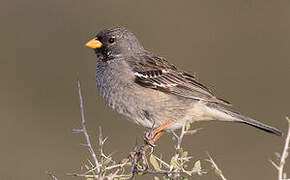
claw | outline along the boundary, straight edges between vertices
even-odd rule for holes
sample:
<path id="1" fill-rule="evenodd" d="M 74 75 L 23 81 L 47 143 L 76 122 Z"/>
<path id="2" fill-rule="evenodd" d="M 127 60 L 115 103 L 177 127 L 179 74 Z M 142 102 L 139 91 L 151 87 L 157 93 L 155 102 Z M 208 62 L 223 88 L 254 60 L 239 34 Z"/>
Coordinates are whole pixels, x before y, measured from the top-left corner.
<path id="1" fill-rule="evenodd" d="M 161 125 L 154 129 L 150 129 L 150 130 L 145 132 L 144 136 L 144 140 L 146 144 L 151 145 L 149 146 L 154 147 L 157 145 L 153 144 L 166 132 L 162 131 L 167 127 L 175 123 L 173 121 L 169 121 Z"/>

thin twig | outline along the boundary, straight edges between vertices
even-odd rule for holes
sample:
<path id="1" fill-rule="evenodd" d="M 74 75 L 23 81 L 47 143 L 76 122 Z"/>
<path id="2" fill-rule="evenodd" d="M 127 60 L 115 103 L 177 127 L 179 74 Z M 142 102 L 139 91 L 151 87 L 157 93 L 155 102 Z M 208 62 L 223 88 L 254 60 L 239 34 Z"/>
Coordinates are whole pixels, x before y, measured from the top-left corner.
<path id="1" fill-rule="evenodd" d="M 98 157 L 92 147 L 92 145 L 87 131 L 84 110 L 83 100 L 81 92 L 81 86 L 79 81 L 77 81 L 81 115 L 81 129 L 74 130 L 74 132 L 78 133 L 82 132 L 85 136 L 86 142 L 85 146 L 88 148 L 93 160 L 94 160 L 92 164 L 89 160 L 90 166 L 91 166 L 87 172 L 78 174 L 80 173 L 67 174 L 69 175 L 88 178 L 92 178 L 100 180 L 106 179 L 111 180 L 118 178 L 127 179 L 133 179 L 135 175 L 139 173 L 146 174 L 165 175 L 170 178 L 174 174 L 177 176 L 181 176 L 181 174 L 186 174 L 191 176 L 192 174 L 201 172 L 201 170 L 197 170 L 193 169 L 188 171 L 185 167 L 184 164 L 192 158 L 189 156 L 185 155 L 184 156 L 185 152 L 181 154 L 179 150 L 183 151 L 181 147 L 182 142 L 184 135 L 193 133 L 189 130 L 189 126 L 185 124 L 182 128 L 179 136 L 174 133 L 177 140 L 176 151 L 173 158 L 177 161 L 175 163 L 170 161 L 170 164 L 165 162 L 159 158 L 155 156 L 155 158 L 160 164 L 161 168 L 163 164 L 166 169 L 150 169 L 149 165 L 147 161 L 146 153 L 149 148 L 153 148 L 148 144 L 146 143 L 139 147 L 136 146 L 133 151 L 129 153 L 129 157 L 126 158 L 117 164 L 113 161 L 111 156 L 104 153 L 104 145 L 107 138 L 103 138 L 102 131 L 99 127 L 98 148 Z M 126 167 L 127 164 L 130 167 Z"/>
<path id="2" fill-rule="evenodd" d="M 185 123 L 182 127 L 180 135 L 178 138 L 177 144 L 177 148 L 178 150 L 181 146 L 182 141 L 185 134 L 186 133 L 185 128 L 186 124 Z"/>
<path id="3" fill-rule="evenodd" d="M 221 178 L 222 180 L 226 180 L 225 176 L 222 174 L 222 172 L 212 158 L 208 152 L 207 154 L 209 158 L 209 161 L 214 167 L 217 172 L 217 173 Z"/>
<path id="4" fill-rule="evenodd" d="M 160 158 L 159 159 L 156 155 L 155 157 L 160 163 L 161 164 L 165 165 L 167 168 L 170 168 L 170 165 L 165 162 Z"/>
<path id="5" fill-rule="evenodd" d="M 120 168 L 124 167 L 127 163 L 126 161 L 126 163 L 118 164 L 110 166 L 105 168 L 105 170 L 110 170 L 116 168 Z"/>
<path id="6" fill-rule="evenodd" d="M 102 162 L 106 159 L 110 157 L 106 155 L 105 154 L 103 150 L 104 144 L 106 142 L 107 138 L 108 137 L 104 138 L 103 137 L 102 133 L 102 129 L 103 128 L 99 127 L 99 151 L 101 158 L 101 162 Z"/>
<path id="7" fill-rule="evenodd" d="M 279 180 L 282 180 L 283 178 L 283 172 L 286 158 L 287 158 L 288 151 L 289 147 L 290 135 L 290 125 L 289 123 L 288 128 L 287 136 L 285 142 L 285 143 L 281 157 L 280 162 L 278 173 Z M 290 123 L 290 122 L 288 117 L 285 118 L 289 121 L 287 122 Z"/>
<path id="8" fill-rule="evenodd" d="M 58 180 L 56 176 L 50 172 L 47 172 L 48 176 L 51 177 L 52 180 Z"/>
<path id="9" fill-rule="evenodd" d="M 84 113 L 83 100 L 81 90 L 81 85 L 79 79 L 77 82 L 78 90 L 78 92 L 80 104 L 81 119 L 82 121 L 81 125 L 82 127 L 82 131 L 85 137 L 89 151 L 94 161 L 97 171 L 98 172 L 100 171 L 99 164 L 99 162 L 95 153 L 92 147 L 89 136 L 87 131 L 85 117 Z"/>
<path id="10" fill-rule="evenodd" d="M 269 160 L 272 165 L 278 170 L 279 170 L 279 166 L 274 162 L 271 160 Z"/>
<path id="11" fill-rule="evenodd" d="M 71 173 L 67 173 L 66 175 L 71 176 L 80 177 L 91 178 L 95 178 L 99 180 L 99 176 L 98 175 L 86 174 Z M 131 174 L 127 175 L 129 174 L 123 174 L 119 175 L 115 175 L 115 179 L 117 177 L 131 177 Z"/>
<path id="12" fill-rule="evenodd" d="M 286 119 L 288 122 L 288 128 L 287 137 L 286 137 L 284 146 L 281 157 L 280 158 L 279 164 L 277 164 L 270 160 L 271 164 L 277 169 L 278 173 L 278 180 L 288 180 L 284 178 L 286 177 L 283 177 L 284 167 L 286 159 L 288 155 L 289 144 L 290 138 L 290 121 L 288 117 L 286 117 Z"/>
<path id="13" fill-rule="evenodd" d="M 183 169 L 179 170 L 162 170 L 158 171 L 154 170 L 147 170 L 137 169 L 135 170 L 137 173 L 150 174 L 158 175 L 162 175 L 177 174 L 186 173 L 189 171 L 181 170 Z M 196 173 L 195 172 L 197 173 L 197 171 L 193 171 L 192 173 Z"/>
<path id="14" fill-rule="evenodd" d="M 187 132 L 186 127 L 187 123 L 184 123 L 184 126 L 183 124 L 179 137 L 174 131 L 172 132 L 175 137 L 177 140 L 177 142 L 176 149 L 180 149 L 181 147 L 181 146 L 184 136 Z M 169 168 L 171 172 L 173 170 L 174 166 L 171 164 Z M 175 153 L 174 158 L 177 159 L 179 155 L 178 153 Z"/>

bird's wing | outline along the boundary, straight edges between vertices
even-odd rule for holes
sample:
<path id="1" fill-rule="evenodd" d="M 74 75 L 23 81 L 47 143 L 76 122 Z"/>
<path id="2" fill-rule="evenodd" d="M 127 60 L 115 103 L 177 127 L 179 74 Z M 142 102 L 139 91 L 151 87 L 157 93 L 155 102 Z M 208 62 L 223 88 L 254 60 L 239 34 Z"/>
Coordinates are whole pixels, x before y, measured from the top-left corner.
<path id="1" fill-rule="evenodd" d="M 186 98 L 194 99 L 194 100 L 210 102 L 226 105 L 230 105 L 230 103 L 224 100 L 218 98 L 214 96 L 212 92 L 205 86 L 196 80 L 194 76 L 186 72 L 178 70 L 175 66 L 171 64 L 163 58 L 151 55 L 143 55 L 142 59 L 134 60 L 129 63 L 133 70 L 136 79 L 134 80 L 141 86 L 154 89 Z"/>

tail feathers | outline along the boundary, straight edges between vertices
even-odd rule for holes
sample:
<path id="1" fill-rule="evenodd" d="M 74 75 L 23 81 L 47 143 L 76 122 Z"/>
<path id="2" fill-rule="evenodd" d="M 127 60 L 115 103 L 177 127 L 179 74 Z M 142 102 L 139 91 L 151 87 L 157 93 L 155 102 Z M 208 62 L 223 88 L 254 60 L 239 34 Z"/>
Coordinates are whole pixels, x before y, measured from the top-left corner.
<path id="1" fill-rule="evenodd" d="M 282 132 L 279 130 L 275 128 L 268 125 L 262 123 L 250 118 L 240 115 L 239 114 L 239 119 L 241 119 L 240 123 L 241 122 L 247 124 L 254 127 L 270 133 L 280 136 L 282 136 Z"/>
<path id="2" fill-rule="evenodd" d="M 224 108 L 220 106 L 214 105 L 210 105 L 213 106 L 214 106 L 214 108 L 225 113 L 230 116 L 237 122 L 243 123 L 254 127 L 264 131 L 270 133 L 280 136 L 282 136 L 282 132 L 279 130 L 275 128 L 268 125 L 262 123 L 251 118 L 247 117 L 235 112 L 233 112 Z"/>

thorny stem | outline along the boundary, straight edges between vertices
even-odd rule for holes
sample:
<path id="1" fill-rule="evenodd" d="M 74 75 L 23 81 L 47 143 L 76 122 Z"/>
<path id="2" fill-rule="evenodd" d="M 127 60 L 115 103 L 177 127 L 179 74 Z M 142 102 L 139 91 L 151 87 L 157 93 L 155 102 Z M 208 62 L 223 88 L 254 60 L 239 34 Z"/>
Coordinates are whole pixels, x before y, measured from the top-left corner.
<path id="1" fill-rule="evenodd" d="M 128 158 L 126 158 L 117 164 L 113 164 L 109 166 L 104 166 L 104 162 L 112 155 L 107 156 L 102 149 L 107 138 L 103 138 L 102 131 L 99 127 L 99 139 L 98 146 L 100 155 L 100 159 L 98 160 L 97 156 L 92 147 L 90 139 L 87 131 L 85 117 L 84 113 L 83 98 L 82 98 L 80 81 L 77 81 L 79 99 L 80 103 L 81 119 L 81 129 L 75 132 L 81 132 L 85 135 L 86 142 L 85 146 L 87 146 L 92 157 L 94 161 L 94 164 L 92 164 L 92 168 L 86 172 L 82 174 L 74 173 L 76 174 L 68 174 L 70 175 L 88 178 L 104 179 L 105 178 L 111 180 L 118 178 L 123 178 L 127 179 L 129 178 L 133 179 L 136 173 L 149 174 L 153 174 L 166 175 L 169 177 L 174 174 L 182 174 L 180 173 L 193 174 L 198 171 L 194 170 L 188 171 L 182 168 L 180 169 L 176 169 L 171 165 L 170 165 L 159 158 L 155 156 L 157 161 L 161 164 L 165 165 L 168 170 L 154 170 L 148 169 L 149 167 L 146 156 L 146 152 L 149 148 L 153 148 L 149 144 L 145 143 L 144 145 L 135 148 L 130 154 Z M 173 133 L 177 139 L 176 149 L 180 149 L 183 138 L 186 133 L 188 133 L 187 129 L 184 124 L 181 130 L 181 132 L 179 136 Z M 129 164 L 130 164 L 131 170 L 128 172 L 123 172 L 122 168 Z M 145 169 L 141 169 L 137 166 L 140 163 L 146 166 Z M 185 157 L 181 159 L 187 161 L 192 157 L 187 157 L 187 160 Z M 179 158 L 178 153 L 175 153 L 174 157 Z M 92 173 L 96 170 L 96 174 Z"/>
<path id="2" fill-rule="evenodd" d="M 213 166 L 215 169 L 216 170 L 220 172 L 216 173 L 220 176 L 222 180 L 226 180 L 225 176 L 224 176 L 219 168 L 212 158 L 208 152 L 207 154 L 209 158 L 209 161 Z"/>
<path id="3" fill-rule="evenodd" d="M 277 169 L 278 173 L 278 180 L 286 180 L 288 179 L 284 179 L 283 175 L 285 162 L 288 154 L 289 145 L 290 137 L 290 121 L 288 117 L 286 117 L 286 119 L 288 122 L 288 127 L 287 136 L 285 140 L 284 149 L 283 147 L 282 155 L 281 155 L 279 164 L 277 164 L 270 160 L 270 161 L 275 168 Z"/>
<path id="4" fill-rule="evenodd" d="M 285 143 L 281 157 L 279 171 L 278 169 L 278 174 L 279 180 L 282 180 L 283 178 L 283 173 L 286 157 L 287 159 L 288 147 L 289 149 L 290 133 L 290 125 L 288 125 L 288 129 L 287 136 L 285 142 Z M 288 121 L 290 120 L 287 117 Z"/>
<path id="5" fill-rule="evenodd" d="M 56 176 L 50 172 L 47 172 L 48 176 L 51 177 L 52 180 L 58 180 Z"/>
<path id="6" fill-rule="evenodd" d="M 92 147 L 89 136 L 87 130 L 86 125 L 84 112 L 83 101 L 81 90 L 81 85 L 79 79 L 77 82 L 78 90 L 78 92 L 80 104 L 81 119 L 82 121 L 81 125 L 82 127 L 82 131 L 85 137 L 89 151 L 94 161 L 96 169 L 97 169 L 97 172 L 100 172 L 99 162 L 95 153 Z"/>
<path id="7" fill-rule="evenodd" d="M 182 127 L 180 136 L 178 137 L 177 142 L 177 149 L 181 148 L 181 144 L 184 136 L 186 132 L 185 129 L 185 123 Z"/>

